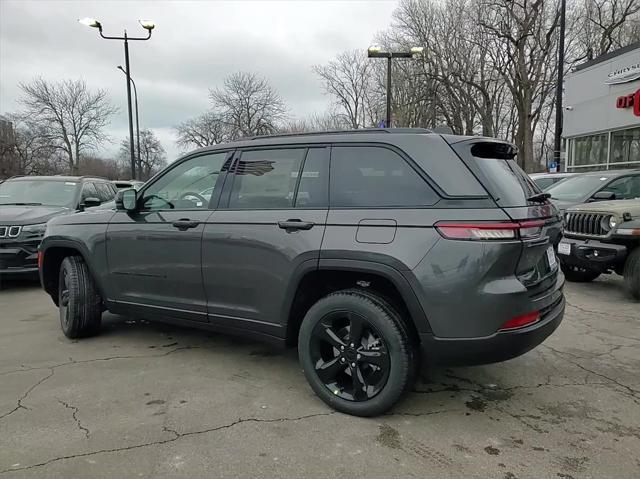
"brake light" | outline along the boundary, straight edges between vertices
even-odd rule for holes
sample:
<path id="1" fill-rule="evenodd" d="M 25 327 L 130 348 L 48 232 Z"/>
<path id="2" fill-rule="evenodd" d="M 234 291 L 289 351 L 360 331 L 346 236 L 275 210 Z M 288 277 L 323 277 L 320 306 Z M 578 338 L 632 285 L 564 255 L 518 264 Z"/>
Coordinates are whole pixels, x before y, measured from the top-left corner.
<path id="1" fill-rule="evenodd" d="M 463 240 L 485 240 L 483 241 L 500 240 L 527 239 L 534 238 L 540 235 L 544 224 L 544 220 L 532 220 L 521 222 L 440 222 L 435 225 L 438 232 L 444 237 L 448 239 Z"/>
<path id="2" fill-rule="evenodd" d="M 44 258 L 44 254 L 42 251 L 38 251 L 37 254 L 37 260 L 38 268 L 41 269 L 42 269 L 43 262 Z"/>
<path id="3" fill-rule="evenodd" d="M 520 328 L 534 323 L 538 321 L 540 317 L 539 311 L 535 311 L 527 314 L 517 316 L 511 319 L 506 322 L 501 326 L 500 330 L 508 330 Z"/>

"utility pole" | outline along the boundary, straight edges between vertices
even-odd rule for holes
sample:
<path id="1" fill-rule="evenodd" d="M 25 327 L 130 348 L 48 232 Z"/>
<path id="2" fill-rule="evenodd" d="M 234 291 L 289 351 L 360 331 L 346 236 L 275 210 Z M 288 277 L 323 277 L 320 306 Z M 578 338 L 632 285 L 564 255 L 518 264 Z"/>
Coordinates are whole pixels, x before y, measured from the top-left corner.
<path id="1" fill-rule="evenodd" d="M 562 130 L 563 114 L 562 95 L 563 97 L 563 88 L 565 45 L 565 33 L 566 11 L 566 0 L 561 0 L 560 13 L 559 38 L 558 53 L 556 96 L 556 104 L 554 150 L 554 161 L 557 165 L 557 171 L 561 173 Z"/>

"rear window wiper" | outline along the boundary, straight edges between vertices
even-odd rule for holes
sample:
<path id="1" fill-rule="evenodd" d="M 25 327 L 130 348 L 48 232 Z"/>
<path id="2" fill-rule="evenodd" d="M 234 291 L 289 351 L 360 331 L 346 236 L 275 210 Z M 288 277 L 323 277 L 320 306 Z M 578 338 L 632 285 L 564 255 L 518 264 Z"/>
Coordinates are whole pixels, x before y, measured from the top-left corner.
<path id="1" fill-rule="evenodd" d="M 551 198 L 551 194 L 549 193 L 538 193 L 527 198 L 527 201 L 532 202 L 538 202 L 542 203 Z"/>
<path id="2" fill-rule="evenodd" d="M 5 205 L 9 205 L 28 206 L 38 206 L 42 205 L 42 203 L 34 202 L 14 202 L 10 203 L 0 203 L 0 204 Z"/>

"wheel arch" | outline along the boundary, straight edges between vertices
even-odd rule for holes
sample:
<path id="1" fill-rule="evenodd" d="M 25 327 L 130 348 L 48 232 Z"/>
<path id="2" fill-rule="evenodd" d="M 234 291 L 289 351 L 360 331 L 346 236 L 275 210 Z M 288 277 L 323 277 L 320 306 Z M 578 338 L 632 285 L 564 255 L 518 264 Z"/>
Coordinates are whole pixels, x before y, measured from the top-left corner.
<path id="1" fill-rule="evenodd" d="M 419 333 L 431 332 L 431 327 L 414 291 L 405 276 L 397 269 L 387 264 L 363 260 L 343 259 L 321 259 L 317 265 L 307 265 L 297 270 L 288 289 L 283 310 L 283 317 L 287 318 L 286 331 L 286 343 L 291 346 L 295 345 L 302 320 L 310 307 L 320 298 L 340 289 L 359 288 L 378 294 L 392 301 L 400 310 L 401 316 L 417 340 L 419 340 Z"/>
<path id="2" fill-rule="evenodd" d="M 40 252 L 42 255 L 42 262 L 40 270 L 40 278 L 43 288 L 51 297 L 56 305 L 58 305 L 58 290 L 59 272 L 62 261 L 69 256 L 78 255 L 82 257 L 86 264 L 91 274 L 102 297 L 104 298 L 102 286 L 99 281 L 99 277 L 95 274 L 92 264 L 88 259 L 90 255 L 85 246 L 80 242 L 68 239 L 55 239 L 57 240 L 45 241 L 40 247 Z"/>

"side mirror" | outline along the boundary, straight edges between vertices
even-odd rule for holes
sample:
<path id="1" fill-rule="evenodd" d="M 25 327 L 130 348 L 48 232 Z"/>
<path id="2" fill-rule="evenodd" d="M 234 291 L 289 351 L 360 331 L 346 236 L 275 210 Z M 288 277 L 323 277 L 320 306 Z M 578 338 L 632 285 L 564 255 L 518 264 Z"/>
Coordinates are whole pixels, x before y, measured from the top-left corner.
<path id="1" fill-rule="evenodd" d="M 82 208 L 87 208 L 99 206 L 101 204 L 101 200 L 95 197 L 88 197 L 86 198 L 85 198 L 81 205 Z"/>
<path id="2" fill-rule="evenodd" d="M 603 191 L 599 191 L 592 196 L 591 201 L 600 201 L 615 200 L 616 196 L 615 192 L 606 190 L 601 190 Z"/>
<path id="3" fill-rule="evenodd" d="M 118 191 L 115 201 L 117 211 L 118 210 L 123 210 L 131 212 L 136 210 L 137 206 L 137 191 L 132 188 Z"/>

